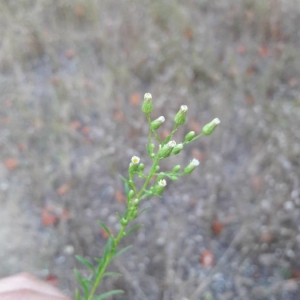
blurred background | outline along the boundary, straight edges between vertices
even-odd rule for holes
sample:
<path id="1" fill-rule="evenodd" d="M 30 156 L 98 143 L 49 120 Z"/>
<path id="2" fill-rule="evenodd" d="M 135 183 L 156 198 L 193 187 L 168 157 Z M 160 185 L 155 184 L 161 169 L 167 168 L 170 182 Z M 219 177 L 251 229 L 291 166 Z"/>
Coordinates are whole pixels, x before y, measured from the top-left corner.
<path id="1" fill-rule="evenodd" d="M 23 271 L 28 271 L 55 284 L 71 297 L 76 284 L 72 274 L 74 266 L 81 268 L 74 260 L 74 254 L 90 257 L 100 256 L 107 237 L 100 229 L 97 220 L 103 220 L 112 231 L 118 231 L 116 211 L 123 211 L 125 198 L 119 174 L 125 175 L 131 155 L 139 155 L 147 163 L 145 149 L 147 127 L 141 109 L 143 94 L 150 91 L 154 102 L 153 118 L 164 115 L 167 121 L 158 133 L 164 137 L 172 127 L 173 117 L 182 104 L 189 105 L 188 121 L 175 137 L 178 143 L 190 129 L 200 133 L 203 126 L 217 116 L 222 122 L 212 136 L 205 137 L 189 146 L 177 157 L 165 161 L 160 167 L 167 171 L 176 164 L 187 165 L 193 156 L 202 162 L 192 175 L 170 183 L 163 197 L 151 199 L 147 204 L 151 207 L 139 220 L 145 226 L 133 236 L 127 238 L 123 245 L 134 244 L 133 248 L 113 263 L 110 269 L 121 272 L 125 276 L 103 282 L 103 292 L 113 288 L 124 289 L 125 294 L 113 299 L 134 300 L 229 300 L 300 299 L 300 194 L 300 2 L 296 0 L 228 0 L 224 1 L 192 0 L 181 1 L 169 0 L 154 1 L 120 0 L 65 0 L 59 1 L 1 0 L 0 8 L 0 277 Z"/>

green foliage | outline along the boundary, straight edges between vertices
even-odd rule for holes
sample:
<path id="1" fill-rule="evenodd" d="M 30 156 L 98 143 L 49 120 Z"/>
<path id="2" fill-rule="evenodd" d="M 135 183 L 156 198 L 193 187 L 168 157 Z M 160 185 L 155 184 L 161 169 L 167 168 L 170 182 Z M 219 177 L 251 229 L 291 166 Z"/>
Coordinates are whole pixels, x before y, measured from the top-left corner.
<path id="1" fill-rule="evenodd" d="M 150 93 L 145 94 L 142 110 L 145 113 L 149 128 L 147 145 L 146 146 L 147 152 L 152 162 L 152 166 L 147 174 L 144 174 L 145 166 L 140 160 L 139 156 L 133 156 L 128 166 L 128 179 L 120 174 L 120 177 L 124 183 L 124 188 L 127 199 L 125 211 L 123 215 L 117 212 L 120 224 L 120 230 L 115 236 L 101 220 L 99 224 L 109 237 L 104 248 L 103 254 L 101 258 L 95 258 L 96 266 L 86 259 L 80 256 L 76 256 L 77 260 L 89 269 L 92 273 L 87 279 L 82 277 L 78 270 L 74 269 L 74 273 L 81 287 L 81 291 L 75 290 L 75 300 L 102 300 L 114 295 L 123 293 L 123 290 L 114 290 L 106 292 L 98 296 L 94 296 L 104 277 L 114 277 L 122 275 L 114 272 L 106 272 L 106 270 L 113 259 L 116 258 L 131 248 L 133 246 L 128 246 L 118 250 L 117 249 L 120 242 L 124 237 L 134 232 L 143 225 L 137 224 L 132 227 L 126 232 L 127 226 L 149 208 L 145 208 L 138 212 L 141 200 L 151 196 L 161 196 L 165 189 L 168 180 L 175 181 L 180 177 L 190 174 L 200 163 L 194 158 L 180 173 L 181 167 L 178 165 L 174 166 L 171 171 L 159 172 L 160 168 L 159 164 L 161 160 L 170 156 L 176 155 L 188 144 L 203 136 L 211 134 L 220 122 L 217 118 L 203 127 L 203 132 L 196 136 L 194 132 L 189 132 L 185 137 L 183 142 L 178 144 L 172 139 L 179 126 L 185 124 L 188 108 L 183 104 L 177 113 L 174 118 L 175 125 L 171 132 L 164 141 L 161 141 L 156 131 L 160 128 L 165 119 L 163 116 L 151 121 L 150 114 L 153 109 L 152 97 Z M 134 181 L 135 175 L 145 180 L 143 184 L 139 189 Z M 157 148 L 155 142 L 159 144 Z M 151 181 L 153 186 L 149 186 Z M 150 180 L 154 178 L 154 182 Z"/>

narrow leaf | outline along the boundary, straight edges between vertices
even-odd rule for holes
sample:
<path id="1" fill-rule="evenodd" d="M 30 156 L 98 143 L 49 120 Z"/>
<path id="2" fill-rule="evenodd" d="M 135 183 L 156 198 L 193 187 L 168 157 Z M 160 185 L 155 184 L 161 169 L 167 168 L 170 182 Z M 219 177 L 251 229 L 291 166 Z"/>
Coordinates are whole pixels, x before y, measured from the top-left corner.
<path id="1" fill-rule="evenodd" d="M 139 212 L 138 216 L 140 216 L 142 213 L 151 208 L 152 207 L 147 207 L 143 209 Z"/>
<path id="2" fill-rule="evenodd" d="M 117 257 L 122 254 L 128 250 L 133 246 L 131 245 L 129 246 L 128 246 L 120 250 L 115 254 L 114 253 L 113 259 Z"/>
<path id="3" fill-rule="evenodd" d="M 110 237 L 113 238 L 113 237 L 110 231 L 103 222 L 99 221 L 100 226 L 101 226 Z"/>
<path id="4" fill-rule="evenodd" d="M 123 294 L 125 292 L 122 290 L 113 290 L 108 292 L 107 292 L 93 298 L 95 299 L 92 300 L 101 300 L 105 299 L 110 296 L 113 295 L 119 294 Z"/>
<path id="5" fill-rule="evenodd" d="M 85 296 L 88 294 L 89 285 L 89 281 L 83 278 L 77 269 L 74 269 L 74 272 L 75 276 L 80 284 L 84 292 Z"/>
<path id="6" fill-rule="evenodd" d="M 122 220 L 122 215 L 118 212 L 116 212 L 116 213 L 120 220 Z"/>
<path id="7" fill-rule="evenodd" d="M 107 272 L 102 276 L 105 277 L 116 277 L 121 276 L 123 275 L 117 272 Z"/>
<path id="8" fill-rule="evenodd" d="M 133 226 L 127 233 L 127 235 L 131 234 L 132 233 L 139 228 L 143 226 L 142 224 L 137 224 Z"/>
<path id="9" fill-rule="evenodd" d="M 76 255 L 75 258 L 84 265 L 90 269 L 94 272 L 95 269 L 94 268 L 91 262 L 90 262 L 86 259 L 78 255 Z"/>
<path id="10" fill-rule="evenodd" d="M 106 245 L 105 245 L 103 257 L 103 261 L 105 261 L 106 256 L 111 250 L 112 239 L 110 237 L 107 241 Z"/>
<path id="11" fill-rule="evenodd" d="M 128 197 L 129 192 L 130 190 L 129 185 L 126 181 L 124 184 L 124 188 L 127 199 Z"/>
<path id="12" fill-rule="evenodd" d="M 129 180 L 124 177 L 125 176 L 120 175 L 119 176 L 125 183 L 129 184 Z"/>
<path id="13" fill-rule="evenodd" d="M 78 289 L 76 289 L 75 294 L 75 300 L 81 300 L 81 297 Z"/>

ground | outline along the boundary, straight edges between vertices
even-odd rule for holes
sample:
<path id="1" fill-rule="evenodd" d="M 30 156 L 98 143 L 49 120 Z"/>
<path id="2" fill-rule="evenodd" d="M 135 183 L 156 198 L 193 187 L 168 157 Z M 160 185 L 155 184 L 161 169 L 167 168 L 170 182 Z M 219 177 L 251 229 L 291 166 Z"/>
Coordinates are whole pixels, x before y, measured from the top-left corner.
<path id="1" fill-rule="evenodd" d="M 104 221 L 113 232 L 118 229 L 116 212 L 124 209 L 123 186 L 118 174 L 125 175 L 131 155 L 138 155 L 149 165 L 145 151 L 147 128 L 141 109 L 141 97 L 146 91 L 152 93 L 155 108 L 153 118 L 164 115 L 167 121 L 159 132 L 162 136 L 171 128 L 173 116 L 182 104 L 188 105 L 188 122 L 174 137 L 179 142 L 190 129 L 200 133 L 202 126 L 217 116 L 222 122 L 213 135 L 203 138 L 185 149 L 178 157 L 167 160 L 160 168 L 168 170 L 176 164 L 186 165 L 194 156 L 202 162 L 191 176 L 169 183 L 162 199 L 154 198 L 147 203 L 151 208 L 139 218 L 144 227 L 124 241 L 124 245 L 133 244 L 133 248 L 113 263 L 111 269 L 122 273 L 124 277 L 105 281 L 101 289 L 122 288 L 126 293 L 114 299 L 133 300 L 216 300 L 256 300 L 273 299 L 296 300 L 300 298 L 300 211 L 300 51 L 300 6 L 298 0 L 154 1 L 69 0 L 61 1 L 11 1 L 0 3 L 0 204 L 0 242 L 1 276 L 27 271 L 52 282 L 72 297 L 76 284 L 72 274 L 74 266 L 81 268 L 74 260 L 75 253 L 90 258 L 101 255 L 106 238 L 99 228 L 98 220 Z"/>

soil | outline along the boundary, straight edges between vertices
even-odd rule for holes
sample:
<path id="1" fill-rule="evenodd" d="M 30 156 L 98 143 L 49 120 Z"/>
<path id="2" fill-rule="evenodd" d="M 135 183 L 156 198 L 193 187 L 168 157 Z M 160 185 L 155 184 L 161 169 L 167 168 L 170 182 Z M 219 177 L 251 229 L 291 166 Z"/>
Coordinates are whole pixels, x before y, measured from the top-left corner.
<path id="1" fill-rule="evenodd" d="M 100 228 L 97 220 L 103 221 L 115 233 L 119 228 L 116 212 L 124 210 L 124 190 L 119 174 L 126 176 L 131 157 L 138 154 L 148 167 L 150 162 L 145 151 L 147 125 L 141 110 L 143 94 L 150 91 L 154 102 L 153 118 L 164 115 L 167 121 L 159 132 L 163 137 L 172 127 L 173 117 L 183 103 L 189 107 L 187 123 L 176 134 L 175 139 L 178 143 L 190 129 L 200 133 L 203 126 L 217 116 L 222 122 L 214 133 L 186 147 L 178 156 L 169 158 L 161 164 L 161 170 L 169 170 L 177 164 L 184 166 L 195 156 L 202 164 L 189 176 L 169 183 L 162 198 L 153 198 L 143 205 L 152 207 L 138 219 L 145 226 L 124 240 L 123 246 L 133 244 L 132 248 L 113 263 L 109 269 L 122 273 L 123 277 L 103 281 L 102 291 L 122 288 L 125 293 L 112 299 L 135 300 L 263 300 L 267 299 L 300 300 L 300 294 L 300 64 L 300 7 L 297 0 L 283 1 L 240 0 L 212 1 L 113 1 L 109 0 L 19 1 L 11 0 L 0 4 L 0 212 L 0 277 L 26 271 L 55 284 L 72 298 L 76 285 L 72 270 L 75 266 L 84 272 L 74 258 L 75 253 L 88 258 L 100 257 L 107 238 Z"/>

